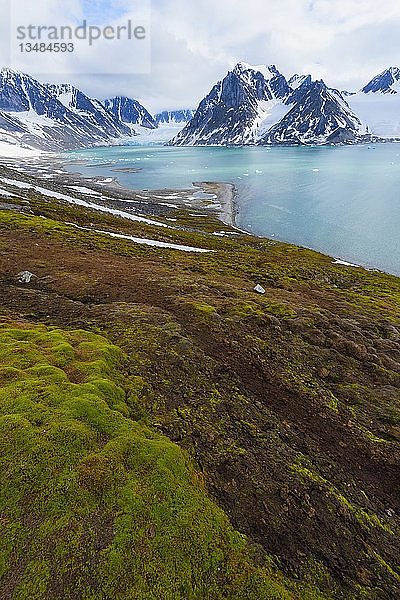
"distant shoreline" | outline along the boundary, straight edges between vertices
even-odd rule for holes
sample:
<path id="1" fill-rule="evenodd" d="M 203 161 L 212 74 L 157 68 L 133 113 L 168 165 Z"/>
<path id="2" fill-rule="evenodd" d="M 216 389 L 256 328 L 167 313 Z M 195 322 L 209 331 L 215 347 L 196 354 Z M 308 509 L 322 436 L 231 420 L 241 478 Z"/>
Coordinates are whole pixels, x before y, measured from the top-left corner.
<path id="1" fill-rule="evenodd" d="M 236 187 L 234 183 L 213 181 L 211 172 L 207 174 L 211 180 L 201 181 L 188 180 L 188 185 L 183 188 L 174 188 L 172 179 L 171 186 L 157 189 L 144 189 L 139 185 L 133 189 L 120 184 L 121 170 L 111 169 L 112 173 L 106 173 L 102 176 L 84 175 L 79 168 L 87 163 L 83 159 L 68 161 L 63 154 L 30 158 L 0 159 L 0 164 L 22 168 L 24 172 L 33 177 L 38 176 L 43 178 L 45 185 L 49 184 L 56 191 L 59 185 L 73 190 L 72 194 L 78 194 L 81 200 L 95 201 L 118 210 L 123 210 L 144 216 L 157 216 L 166 220 L 166 223 L 175 221 L 175 215 L 170 213 L 174 210 L 185 210 L 189 217 L 203 217 L 212 214 L 223 223 L 242 233 L 293 245 L 309 249 L 331 256 L 340 261 L 339 265 L 357 265 L 367 270 L 378 270 L 398 277 L 397 269 L 382 265 L 378 261 L 352 256 L 351 254 L 326 248 L 322 242 L 318 244 L 305 241 L 293 241 L 288 237 L 275 234 L 255 233 L 240 214 L 245 212 L 241 196 L 241 186 Z M 196 228 L 195 221 L 190 224 Z M 236 225 L 244 221 L 245 225 Z M 148 185 L 155 183 L 149 180 Z"/>

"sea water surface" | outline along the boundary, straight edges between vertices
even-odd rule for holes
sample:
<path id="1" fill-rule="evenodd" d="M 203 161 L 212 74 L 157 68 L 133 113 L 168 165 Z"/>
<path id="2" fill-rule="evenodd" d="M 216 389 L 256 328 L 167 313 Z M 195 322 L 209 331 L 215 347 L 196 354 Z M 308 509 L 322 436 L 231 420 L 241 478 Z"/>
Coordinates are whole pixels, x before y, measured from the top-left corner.
<path id="1" fill-rule="evenodd" d="M 339 147 L 241 147 L 237 148 L 217 147 L 201 147 L 127 146 L 93 149 L 68 153 L 66 167 L 70 172 L 78 171 L 86 176 L 116 177 L 121 185 L 134 189 L 189 188 L 193 182 L 212 181 L 233 183 L 237 189 L 237 226 L 255 234 L 293 243 L 320 251 L 346 261 L 400 275 L 400 144 L 385 144 Z M 124 172 L 114 171 L 121 168 L 129 170 Z M 129 169 L 139 169 L 136 173 Z"/>

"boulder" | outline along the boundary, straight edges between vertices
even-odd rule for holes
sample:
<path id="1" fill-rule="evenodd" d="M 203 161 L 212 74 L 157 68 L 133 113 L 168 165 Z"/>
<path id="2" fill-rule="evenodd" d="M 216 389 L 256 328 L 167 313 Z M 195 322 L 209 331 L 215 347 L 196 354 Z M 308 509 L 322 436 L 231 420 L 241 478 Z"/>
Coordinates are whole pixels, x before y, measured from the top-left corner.
<path id="1" fill-rule="evenodd" d="M 264 295 L 266 292 L 266 291 L 261 285 L 257 284 L 254 288 L 254 290 L 256 293 Z"/>
<path id="2" fill-rule="evenodd" d="M 37 279 L 38 277 L 32 273 L 28 271 L 22 271 L 18 273 L 17 278 L 18 283 L 22 283 L 27 284 L 31 283 L 33 279 Z"/>

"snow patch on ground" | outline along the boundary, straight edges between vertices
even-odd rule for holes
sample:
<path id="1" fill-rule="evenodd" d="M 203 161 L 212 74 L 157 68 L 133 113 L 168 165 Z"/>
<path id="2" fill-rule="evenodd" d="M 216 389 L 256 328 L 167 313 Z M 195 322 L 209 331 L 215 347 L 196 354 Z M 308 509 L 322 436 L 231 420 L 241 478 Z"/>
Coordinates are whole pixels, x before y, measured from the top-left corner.
<path id="1" fill-rule="evenodd" d="M 88 228 L 80 227 L 72 223 L 66 223 L 67 225 L 71 225 L 79 229 L 96 233 L 109 236 L 114 238 L 127 240 L 139 244 L 162 248 L 171 249 L 187 252 L 206 253 L 212 252 L 211 250 L 169 243 L 153 240 L 146 238 L 139 238 L 132 236 L 101 230 L 95 230 Z"/>
<path id="2" fill-rule="evenodd" d="M 351 263 L 338 259 L 336 259 L 333 263 L 333 264 L 345 266 L 352 267 L 360 268 L 360 265 L 355 264 Z"/>
<path id="3" fill-rule="evenodd" d="M 15 180 L 11 180 L 6 178 L 0 178 L 1 182 L 23 189 L 31 189 L 45 196 L 58 199 L 63 200 L 69 203 L 85 207 L 90 209 L 108 213 L 127 219 L 134 221 L 141 222 L 151 225 L 168 228 L 169 226 L 163 223 L 128 213 L 127 212 L 96 204 L 79 199 L 34 185 L 29 184 Z"/>
<path id="4" fill-rule="evenodd" d="M 11 186 L 16 187 L 20 189 L 31 189 L 33 186 L 30 184 L 21 181 L 8 179 L 9 178 L 1 178 L 1 182 Z"/>
<path id="5" fill-rule="evenodd" d="M 86 187 L 80 186 L 69 186 L 72 190 L 85 194 L 91 195 L 95 195 L 99 196 L 101 195 L 100 192 L 90 189 Z"/>

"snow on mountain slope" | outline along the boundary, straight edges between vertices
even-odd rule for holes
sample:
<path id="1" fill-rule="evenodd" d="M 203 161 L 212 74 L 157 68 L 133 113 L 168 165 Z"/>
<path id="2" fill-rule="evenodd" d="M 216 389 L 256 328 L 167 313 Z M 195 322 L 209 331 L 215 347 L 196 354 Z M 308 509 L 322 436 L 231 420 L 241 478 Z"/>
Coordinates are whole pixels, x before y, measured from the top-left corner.
<path id="1" fill-rule="evenodd" d="M 400 69 L 397 67 L 391 67 L 376 76 L 361 90 L 357 93 L 348 97 L 347 101 L 352 108 L 360 118 L 365 126 L 371 134 L 386 138 L 400 137 Z"/>
<path id="2" fill-rule="evenodd" d="M 312 82 L 306 78 L 301 85 L 294 93 L 296 100 L 290 111 L 275 125 L 269 130 L 260 143 L 265 144 L 316 144 L 337 143 L 357 141 L 358 137 L 364 133 L 361 121 L 351 109 L 339 91 L 327 87 L 323 80 Z M 303 91 L 299 97 L 295 95 L 299 90 Z"/>
<path id="3" fill-rule="evenodd" d="M 266 133 L 290 111 L 291 106 L 286 104 L 279 100 L 269 100 L 267 101 L 260 101 L 258 105 L 258 113 L 252 128 L 252 136 L 255 142 L 263 138 Z"/>
<path id="4" fill-rule="evenodd" d="M 30 132 L 23 123 L 11 115 L 0 111 L 0 156 L 5 157 L 19 157 L 40 155 L 40 151 L 25 145 L 22 141 L 23 136 Z"/>
<path id="5" fill-rule="evenodd" d="M 21 121 L 18 120 L 15 116 L 2 111 L 0 111 L 0 132 L 5 133 L 18 135 L 22 135 L 27 132 L 27 130 Z"/>
<path id="6" fill-rule="evenodd" d="M 0 73 L 0 137 L 5 135 L 9 136 L 22 145 L 43 150 L 55 151 L 115 143 L 123 136 L 130 135 L 130 131 L 122 123 L 118 123 L 102 106 L 97 100 L 92 100 L 71 86 L 50 86 L 40 83 L 28 75 L 4 68 Z M 58 93 L 63 101 L 58 99 Z"/>
<path id="7" fill-rule="evenodd" d="M 312 76 L 294 74 L 288 81 L 289 86 L 294 90 L 298 88 L 307 78 Z"/>
<path id="8" fill-rule="evenodd" d="M 129 126 L 136 125 L 150 129 L 157 129 L 157 124 L 155 120 L 145 107 L 141 105 L 138 101 L 130 98 L 117 96 L 103 101 L 104 107 L 118 119 Z"/>
<path id="9" fill-rule="evenodd" d="M 23 149 L 32 149 L 41 147 L 39 139 L 43 140 L 45 136 L 43 126 L 52 127 L 54 123 L 52 120 L 44 115 L 38 115 L 34 110 L 30 110 L 16 113 L 14 112 L 8 113 L 4 111 L 0 111 L 0 140 L 3 150 L 0 155 L 15 155 L 17 146 Z"/>
<path id="10" fill-rule="evenodd" d="M 390 67 L 384 71 L 373 78 L 361 91 L 362 92 L 367 94 L 372 92 L 373 93 L 379 92 L 385 94 L 397 94 L 400 90 L 400 68 L 396 67 Z"/>
<path id="11" fill-rule="evenodd" d="M 121 135 L 130 135 L 130 129 L 104 107 L 101 102 L 96 99 L 90 98 L 81 91 L 70 84 L 54 84 L 46 86 L 50 93 L 58 99 L 66 108 L 85 120 L 95 127 L 99 127 L 112 137 L 117 137 Z"/>
<path id="12" fill-rule="evenodd" d="M 3 68 L 0 73 L 0 110 L 11 112 L 27 112 L 31 110 L 35 111 L 39 115 L 45 115 L 51 118 L 60 115 L 60 108 L 59 104 L 53 97 L 49 90 L 43 85 L 26 74 L 15 72 L 7 68 Z"/>
<path id="13" fill-rule="evenodd" d="M 216 84 L 209 94 L 200 104 L 193 118 L 177 136 L 170 141 L 170 145 L 238 145 L 259 143 L 264 144 L 293 144 L 354 143 L 365 131 L 360 119 L 354 113 L 340 92 L 327 87 L 323 81 L 312 81 L 311 75 L 294 75 L 288 82 L 275 66 L 253 66 L 240 62 L 224 79 Z"/>
<path id="14" fill-rule="evenodd" d="M 169 144 L 174 145 L 241 145 L 247 143 L 253 143 L 257 140 L 259 131 L 265 121 L 271 124 L 284 114 L 285 101 L 292 91 L 283 75 L 279 73 L 275 66 L 265 67 L 252 67 L 245 63 L 239 63 L 224 79 L 216 84 L 205 99 L 200 104 L 193 118 L 184 128 Z"/>

